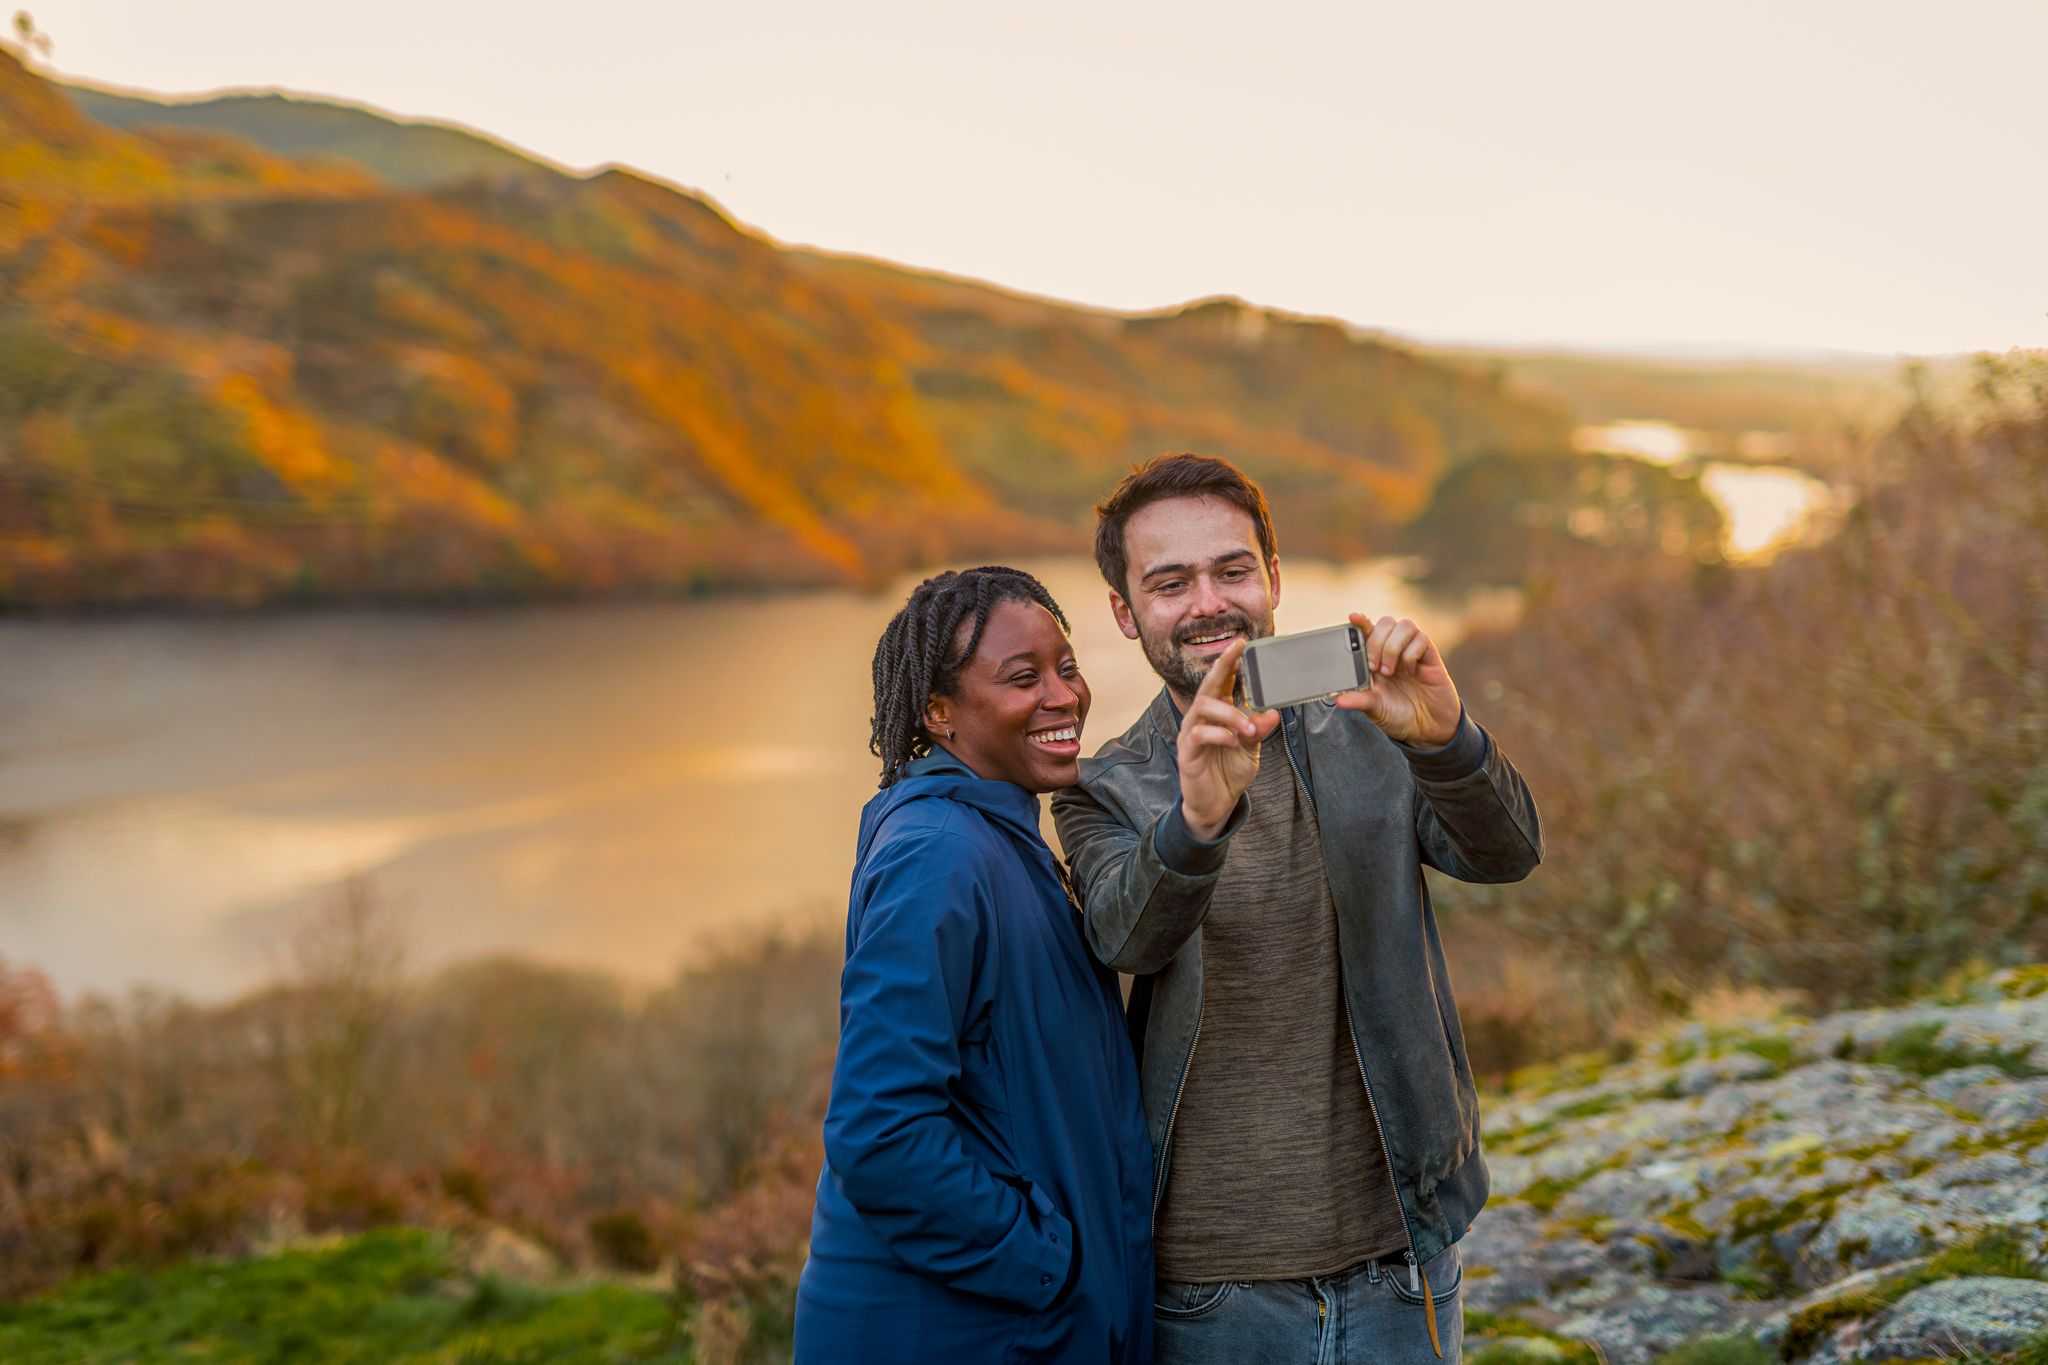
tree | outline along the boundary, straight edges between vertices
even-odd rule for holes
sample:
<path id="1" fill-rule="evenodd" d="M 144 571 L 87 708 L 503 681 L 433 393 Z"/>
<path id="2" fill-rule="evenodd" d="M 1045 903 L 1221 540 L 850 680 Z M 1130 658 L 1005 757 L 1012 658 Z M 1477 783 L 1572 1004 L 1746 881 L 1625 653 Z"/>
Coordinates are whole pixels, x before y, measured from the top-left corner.
<path id="1" fill-rule="evenodd" d="M 53 40 L 45 33 L 38 30 L 31 14 L 25 10 L 16 12 L 14 19 L 14 30 L 25 58 L 32 60 L 39 57 L 47 62 L 53 50 Z"/>

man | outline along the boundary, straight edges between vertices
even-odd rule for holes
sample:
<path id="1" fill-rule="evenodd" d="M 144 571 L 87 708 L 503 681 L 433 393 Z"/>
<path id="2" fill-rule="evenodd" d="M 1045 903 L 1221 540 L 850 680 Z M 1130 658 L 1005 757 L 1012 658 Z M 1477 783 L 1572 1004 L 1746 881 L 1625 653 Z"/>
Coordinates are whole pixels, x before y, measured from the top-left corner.
<path id="1" fill-rule="evenodd" d="M 1096 551 L 1119 627 L 1140 645 L 1166 686 L 1136 725 L 1080 766 L 1080 783 L 1054 797 L 1055 821 L 1083 903 L 1088 941 L 1102 963 L 1137 977 L 1129 1005 L 1155 1159 L 1156 1357 L 1161 1364 L 1457 1360 L 1463 1338 L 1458 1243 L 1487 1196 L 1473 1081 L 1421 867 L 1475 882 L 1518 881 L 1540 860 L 1538 816 L 1525 784 L 1487 733 L 1467 717 L 1435 643 L 1409 620 L 1350 618 L 1365 634 L 1372 687 L 1285 711 L 1248 716 L 1230 703 L 1237 663 L 1248 640 L 1271 635 L 1282 579 L 1269 512 L 1261 491 L 1225 460 L 1173 454 L 1138 469 L 1100 506 Z"/>

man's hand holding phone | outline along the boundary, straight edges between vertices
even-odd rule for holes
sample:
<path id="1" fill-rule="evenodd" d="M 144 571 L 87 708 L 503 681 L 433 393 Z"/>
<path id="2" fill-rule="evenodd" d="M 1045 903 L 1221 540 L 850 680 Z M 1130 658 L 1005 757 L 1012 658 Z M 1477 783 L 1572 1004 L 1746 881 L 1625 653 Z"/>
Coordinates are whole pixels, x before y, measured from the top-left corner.
<path id="1" fill-rule="evenodd" d="M 1361 712 L 1392 739 L 1415 745 L 1440 747 L 1456 735 L 1462 704 L 1437 646 L 1412 620 L 1383 616 L 1376 621 L 1362 614 L 1351 614 L 1350 622 L 1366 635 L 1365 658 L 1373 681 L 1370 690 L 1343 692 L 1334 699 L 1339 708 Z"/>
<path id="2" fill-rule="evenodd" d="M 1239 663 L 1246 641 L 1234 640 L 1213 663 L 1183 717 L 1176 744 L 1183 814 L 1191 834 L 1200 839 L 1215 839 L 1259 770 L 1260 746 L 1281 721 L 1278 710 L 1247 715 L 1232 703 Z"/>

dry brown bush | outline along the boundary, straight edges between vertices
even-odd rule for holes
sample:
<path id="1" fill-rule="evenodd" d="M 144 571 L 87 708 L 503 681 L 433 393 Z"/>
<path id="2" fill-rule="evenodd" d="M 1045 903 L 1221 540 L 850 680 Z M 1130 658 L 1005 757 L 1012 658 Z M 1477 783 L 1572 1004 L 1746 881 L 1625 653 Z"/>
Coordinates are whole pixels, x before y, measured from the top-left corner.
<path id="1" fill-rule="evenodd" d="M 1634 569 L 1606 581 L 1558 581 L 1513 630 L 1466 640 L 1452 660 L 1461 684 L 1527 773 L 1545 817 L 1547 861 L 1525 885 L 1503 889 L 1440 886 L 1453 941 L 1497 934 L 1557 976 L 1549 995 L 1597 1043 L 1634 1010 L 1681 1010 L 1712 986 L 1760 986 L 1800 992 L 1817 1006 L 1890 999 L 1932 986 L 1961 963 L 2035 960 L 2048 952 L 2048 356 L 1981 361 L 1974 405 L 1945 415 L 1920 404 L 1870 455 L 1855 505 L 1833 537 L 1759 568 Z M 1466 991 L 1468 1017 L 1488 1011 L 1483 994 Z"/>
<path id="2" fill-rule="evenodd" d="M 30 1033 L 16 998 L 45 998 L 21 972 L 0 973 L 0 1060 L 0 1296 L 24 1292 L 81 1268 L 254 1247 L 291 1233 L 410 1221 L 462 1227 L 485 1217 L 511 1225 L 572 1263 L 592 1260 L 591 1220 L 634 1218 L 649 1234 L 646 1255 L 674 1253 L 694 1217 L 731 1196 L 757 1155 L 810 1106 L 836 1035 L 838 944 L 828 937 L 770 938 L 732 948 L 640 996 L 600 975 L 503 959 L 468 963 L 417 981 L 402 976 L 402 938 L 390 913 L 364 885 L 350 885 L 296 944 L 289 979 L 224 1006 L 199 1006 L 156 991 L 81 1002 Z M 68 1058 L 66 1067 L 21 1065 L 27 1056 Z"/>

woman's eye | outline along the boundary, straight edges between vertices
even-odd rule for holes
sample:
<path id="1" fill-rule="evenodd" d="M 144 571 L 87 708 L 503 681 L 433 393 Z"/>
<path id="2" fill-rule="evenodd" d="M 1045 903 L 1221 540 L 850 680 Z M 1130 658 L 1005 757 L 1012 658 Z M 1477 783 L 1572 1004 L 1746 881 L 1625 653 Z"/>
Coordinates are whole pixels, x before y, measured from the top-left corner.
<path id="1" fill-rule="evenodd" d="M 1028 686 L 1036 683 L 1038 675 L 1034 672 L 1027 672 L 1013 677 L 1010 681 L 1013 686 Z"/>

